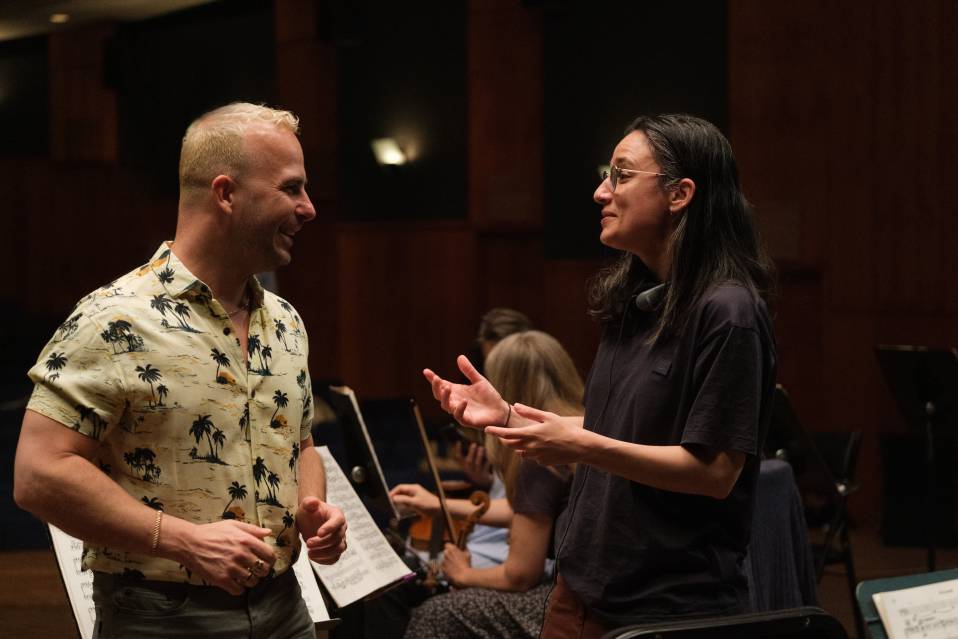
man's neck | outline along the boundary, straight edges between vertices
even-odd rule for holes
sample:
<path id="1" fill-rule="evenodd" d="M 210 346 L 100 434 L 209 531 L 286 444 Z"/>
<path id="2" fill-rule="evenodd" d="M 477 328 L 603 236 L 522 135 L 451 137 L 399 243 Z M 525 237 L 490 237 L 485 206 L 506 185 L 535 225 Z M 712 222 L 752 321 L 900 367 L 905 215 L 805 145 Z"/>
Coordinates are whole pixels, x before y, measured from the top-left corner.
<path id="1" fill-rule="evenodd" d="M 252 274 L 236 266 L 228 256 L 214 247 L 190 241 L 188 237 L 180 237 L 178 234 L 171 247 L 174 254 L 194 276 L 211 288 L 214 297 L 230 309 L 240 307 L 245 300 L 247 283 Z"/>

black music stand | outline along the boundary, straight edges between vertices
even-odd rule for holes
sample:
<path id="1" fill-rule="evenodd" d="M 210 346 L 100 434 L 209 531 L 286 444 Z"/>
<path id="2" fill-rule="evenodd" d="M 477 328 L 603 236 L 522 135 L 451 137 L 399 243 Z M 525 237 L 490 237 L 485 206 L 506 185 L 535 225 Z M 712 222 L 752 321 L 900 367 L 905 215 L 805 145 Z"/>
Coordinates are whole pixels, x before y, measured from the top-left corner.
<path id="1" fill-rule="evenodd" d="M 878 345 L 875 350 L 880 367 L 904 417 L 911 428 L 923 431 L 925 442 L 925 451 L 927 490 L 926 500 L 927 518 L 927 564 L 929 572 L 936 570 L 936 466 L 934 449 L 936 432 L 948 427 L 955 428 L 958 423 L 955 401 L 958 394 L 958 354 L 953 350 L 901 345 Z"/>
<path id="2" fill-rule="evenodd" d="M 391 499 L 379 461 L 367 429 L 354 392 L 348 387 L 331 387 L 326 398 L 341 426 L 345 452 L 345 459 L 341 461 L 351 484 L 381 528 L 391 519 L 399 520 L 401 516 Z"/>

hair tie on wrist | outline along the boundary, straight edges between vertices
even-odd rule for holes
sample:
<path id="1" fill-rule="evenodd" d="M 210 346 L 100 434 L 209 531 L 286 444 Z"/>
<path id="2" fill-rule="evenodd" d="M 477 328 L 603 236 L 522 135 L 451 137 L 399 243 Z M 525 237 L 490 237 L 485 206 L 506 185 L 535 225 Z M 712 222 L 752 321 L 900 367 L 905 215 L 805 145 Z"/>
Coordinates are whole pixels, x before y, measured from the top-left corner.
<path id="1" fill-rule="evenodd" d="M 506 419 L 503 427 L 508 427 L 509 422 L 511 417 L 512 407 L 512 405 L 507 403 L 508 411 L 507 415 L 507 419 Z"/>

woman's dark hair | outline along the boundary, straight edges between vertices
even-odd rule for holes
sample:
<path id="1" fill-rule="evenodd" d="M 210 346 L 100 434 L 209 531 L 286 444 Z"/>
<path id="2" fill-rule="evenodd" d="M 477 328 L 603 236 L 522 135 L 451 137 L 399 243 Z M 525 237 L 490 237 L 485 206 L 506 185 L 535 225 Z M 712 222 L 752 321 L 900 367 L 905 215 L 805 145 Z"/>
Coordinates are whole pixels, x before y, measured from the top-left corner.
<path id="1" fill-rule="evenodd" d="M 712 123 L 690 115 L 640 116 L 627 127 L 625 135 L 639 130 L 646 136 L 653 156 L 664 176 L 658 178 L 662 188 L 668 189 L 684 178 L 692 179 L 696 187 L 693 198 L 676 225 L 670 240 L 670 268 L 658 322 L 649 339 L 653 342 L 661 338 L 682 334 L 692 308 L 712 285 L 724 282 L 738 282 L 769 303 L 774 293 L 774 268 L 764 249 L 754 222 L 752 209 L 741 191 L 736 163 L 729 142 Z M 638 291 L 655 283 L 655 276 L 637 256 L 626 252 L 616 262 L 599 272 L 592 280 L 589 293 L 590 315 L 606 325 L 618 322 Z"/>

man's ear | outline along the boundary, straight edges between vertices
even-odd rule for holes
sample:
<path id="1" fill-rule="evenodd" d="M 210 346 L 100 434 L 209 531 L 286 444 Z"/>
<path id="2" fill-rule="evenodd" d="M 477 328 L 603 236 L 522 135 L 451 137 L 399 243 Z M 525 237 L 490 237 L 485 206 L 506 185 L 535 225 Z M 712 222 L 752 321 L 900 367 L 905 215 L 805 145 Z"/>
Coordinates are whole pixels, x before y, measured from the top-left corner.
<path id="1" fill-rule="evenodd" d="M 669 209 L 670 213 L 675 214 L 679 213 L 686 209 L 693 199 L 696 189 L 695 182 L 688 178 L 683 178 L 676 184 L 669 188 Z"/>
<path id="2" fill-rule="evenodd" d="M 227 213 L 232 213 L 232 210 L 236 184 L 233 179 L 225 175 L 219 175 L 211 181 L 211 190 L 214 197 L 214 201 L 218 208 Z"/>

